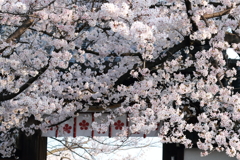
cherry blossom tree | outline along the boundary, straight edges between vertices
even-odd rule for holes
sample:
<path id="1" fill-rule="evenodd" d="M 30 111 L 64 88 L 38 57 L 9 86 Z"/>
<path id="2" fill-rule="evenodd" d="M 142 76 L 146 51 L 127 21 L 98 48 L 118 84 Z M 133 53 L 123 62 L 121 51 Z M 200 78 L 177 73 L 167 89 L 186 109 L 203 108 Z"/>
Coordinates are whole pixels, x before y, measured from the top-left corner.
<path id="1" fill-rule="evenodd" d="M 0 55 L 0 62 L 1 66 L 0 79 L 0 153 L 4 156 L 11 156 L 14 152 L 14 138 L 20 130 L 29 135 L 34 134 L 36 130 L 46 131 L 49 127 L 60 124 L 82 112 L 91 111 L 109 112 L 108 120 L 105 125 L 111 124 L 115 118 L 128 113 L 131 124 L 122 135 L 129 129 L 132 133 L 141 132 L 146 134 L 156 129 L 158 123 L 162 124 L 159 133 L 159 137 L 163 143 L 177 143 L 184 144 L 188 149 L 194 142 L 203 152 L 203 156 L 214 150 L 224 151 L 230 156 L 240 158 L 240 96 L 236 87 L 239 62 L 234 60 L 230 62 L 224 52 L 228 47 L 238 51 L 240 47 L 239 28 L 240 2 L 236 0 L 168 0 L 164 1 L 152 0 L 0 0 Z M 38 123 L 37 124 L 25 125 L 31 115 Z M 198 134 L 198 139 L 195 143 L 189 136 L 189 132 Z M 97 123 L 92 123 L 93 128 L 99 127 Z"/>

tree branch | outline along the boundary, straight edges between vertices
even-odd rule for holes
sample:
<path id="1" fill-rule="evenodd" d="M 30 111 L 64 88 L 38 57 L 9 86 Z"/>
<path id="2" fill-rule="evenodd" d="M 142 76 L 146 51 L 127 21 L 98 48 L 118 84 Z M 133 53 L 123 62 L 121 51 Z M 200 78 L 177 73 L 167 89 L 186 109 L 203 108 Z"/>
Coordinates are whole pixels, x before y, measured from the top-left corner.
<path id="1" fill-rule="evenodd" d="M 34 12 L 42 10 L 46 8 L 55 2 L 57 0 L 54 0 L 48 4 L 47 5 L 37 9 L 32 10 L 34 11 Z"/>
<path id="2" fill-rule="evenodd" d="M 161 58 L 157 58 L 154 62 L 146 62 L 146 67 L 151 70 L 158 65 L 161 64 L 167 60 L 170 56 L 183 48 L 187 46 L 187 41 L 188 43 L 189 39 L 188 37 L 184 37 L 186 38 L 180 43 L 176 45 L 169 49 L 166 53 L 167 55 L 164 57 L 160 59 Z M 161 55 L 164 53 L 160 54 Z"/>
<path id="3" fill-rule="evenodd" d="M 137 66 L 139 65 L 135 64 L 132 69 L 129 70 L 124 74 L 118 78 L 118 79 L 115 83 L 113 87 L 116 88 L 118 85 L 123 84 L 124 80 L 125 82 L 130 76 L 131 78 L 130 72 L 133 70 L 137 69 Z M 134 82 L 135 81 L 131 82 L 134 83 Z"/>
<path id="4" fill-rule="evenodd" d="M 146 68 L 150 69 L 151 70 L 158 65 L 164 63 L 170 56 L 186 46 L 189 39 L 187 36 L 182 42 L 178 44 L 171 48 L 166 52 L 168 54 L 165 57 L 161 58 L 160 57 L 161 57 L 163 53 L 160 53 L 159 57 L 155 59 L 155 61 L 153 62 L 147 61 L 146 64 Z M 130 72 L 133 70 L 137 69 L 138 64 L 135 64 L 134 67 L 124 74 L 120 77 L 119 78 L 115 83 L 114 87 L 116 87 L 121 84 L 127 80 L 127 78 L 131 77 Z M 133 84 L 135 81 L 134 80 L 130 83 Z"/>
<path id="5" fill-rule="evenodd" d="M 225 34 L 224 40 L 230 44 L 233 43 L 240 43 L 240 38 L 235 32 L 235 34 L 227 32 Z"/>
<path id="6" fill-rule="evenodd" d="M 73 153 L 79 156 L 80 157 L 85 158 L 83 159 L 87 159 L 73 150 L 74 149 L 76 148 L 71 148 L 66 145 L 60 140 L 56 138 L 50 137 L 53 139 L 61 143 L 64 147 L 65 148 L 59 149 L 59 153 L 61 151 L 69 150 Z M 54 154 L 51 152 L 50 150 L 50 154 Z M 49 156 L 49 152 L 48 150 L 48 154 Z M 77 147 L 80 148 L 80 146 Z M 57 152 L 56 150 L 55 154 Z M 90 156 L 92 156 L 91 153 Z M 87 153 L 89 154 L 88 151 Z"/>
<path id="7" fill-rule="evenodd" d="M 223 6 L 223 4 L 218 2 L 209 2 L 209 4 L 213 5 L 215 7 L 219 6 Z"/>
<path id="8" fill-rule="evenodd" d="M 12 99 L 17 96 L 25 90 L 35 81 L 48 69 L 49 65 L 49 62 L 47 65 L 38 71 L 39 72 L 37 76 L 36 74 L 36 76 L 31 78 L 23 85 L 19 88 L 19 92 L 17 93 L 7 93 L 6 89 L 5 92 L 3 90 L 0 94 L 0 102 L 5 101 Z"/>
<path id="9" fill-rule="evenodd" d="M 218 12 L 210 14 L 205 14 L 202 16 L 206 19 L 214 18 L 215 17 L 219 17 L 224 15 L 229 14 L 232 8 L 231 8 Z M 203 19 L 202 17 L 201 19 Z"/>
<path id="10" fill-rule="evenodd" d="M 207 28 L 208 26 L 209 28 L 209 23 L 208 23 L 206 18 L 203 16 L 201 16 L 201 20 L 202 18 L 205 23 Z"/>
<path id="11" fill-rule="evenodd" d="M 189 0 L 185 0 L 186 11 L 189 19 L 190 19 L 190 21 L 192 25 L 192 31 L 194 32 L 198 30 L 198 26 L 197 26 L 195 21 L 192 19 L 192 14 L 191 16 L 190 11 L 192 11 L 191 2 Z"/>
<path id="12" fill-rule="evenodd" d="M 7 38 L 6 42 L 9 43 L 12 41 L 17 39 L 20 38 L 23 33 L 25 33 L 26 30 L 33 24 L 34 20 L 29 18 L 28 16 L 27 20 L 25 20 L 21 26 L 13 33 Z"/>

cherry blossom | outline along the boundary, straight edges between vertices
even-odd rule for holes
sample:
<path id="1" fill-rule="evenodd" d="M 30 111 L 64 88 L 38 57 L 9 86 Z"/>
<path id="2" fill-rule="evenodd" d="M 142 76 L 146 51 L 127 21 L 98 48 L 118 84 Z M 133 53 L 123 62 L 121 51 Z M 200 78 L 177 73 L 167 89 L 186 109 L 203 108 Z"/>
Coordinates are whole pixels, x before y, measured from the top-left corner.
<path id="1" fill-rule="evenodd" d="M 239 21 L 240 5 L 235 1 L 228 0 L 220 1 L 197 1 L 187 0 L 183 1 L 131 0 L 88 1 L 56 0 L 33 1 L 29 0 L 0 0 L 0 62 L 1 66 L 0 73 L 0 153 L 4 156 L 11 156 L 14 152 L 14 137 L 20 130 L 29 135 L 34 134 L 39 129 L 43 132 L 76 116 L 81 112 L 92 112 L 97 111 L 95 119 L 105 112 L 111 113 L 104 121 L 82 122 L 78 125 L 81 129 L 92 128 L 103 134 L 115 122 L 120 130 L 122 124 L 115 120 L 124 114 L 128 114 L 129 126 L 122 131 L 126 136 L 129 129 L 131 133 L 149 133 L 159 127 L 159 140 L 168 143 L 180 143 L 190 148 L 194 143 L 203 151 L 202 155 L 206 155 L 215 150 L 224 151 L 230 156 L 236 156 L 239 160 L 240 150 L 239 146 L 240 130 L 239 120 L 240 116 L 239 87 L 239 70 L 240 62 L 236 59 L 228 59 L 225 53 L 228 48 L 233 48 L 238 54 L 239 50 Z M 197 141 L 193 141 L 186 135 L 195 131 L 199 138 Z M 26 125 L 30 116 L 34 117 L 38 124 L 30 126 Z"/>

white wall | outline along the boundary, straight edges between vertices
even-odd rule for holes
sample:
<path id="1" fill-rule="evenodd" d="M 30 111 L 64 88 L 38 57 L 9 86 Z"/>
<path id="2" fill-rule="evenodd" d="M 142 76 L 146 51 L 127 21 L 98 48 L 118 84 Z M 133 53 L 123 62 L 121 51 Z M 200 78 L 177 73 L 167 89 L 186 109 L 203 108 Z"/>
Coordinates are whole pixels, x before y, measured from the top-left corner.
<path id="1" fill-rule="evenodd" d="M 184 154 L 184 160 L 238 160 L 235 158 L 230 157 L 224 152 L 219 152 L 215 151 L 210 154 L 209 155 L 205 157 L 201 157 L 200 154 L 201 151 L 200 150 L 196 148 L 197 149 L 193 148 L 195 149 L 191 148 L 193 149 L 185 149 Z"/>

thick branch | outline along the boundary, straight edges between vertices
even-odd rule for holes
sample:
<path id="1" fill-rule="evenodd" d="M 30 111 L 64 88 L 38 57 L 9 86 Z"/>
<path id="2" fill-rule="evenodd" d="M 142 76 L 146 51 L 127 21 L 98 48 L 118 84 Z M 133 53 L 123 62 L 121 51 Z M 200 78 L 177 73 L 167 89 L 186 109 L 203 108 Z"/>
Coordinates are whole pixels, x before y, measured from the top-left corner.
<path id="1" fill-rule="evenodd" d="M 99 53 L 91 50 L 83 49 L 86 53 L 91 53 L 91 54 L 99 56 Z"/>
<path id="2" fill-rule="evenodd" d="M 234 34 L 227 32 L 225 34 L 224 40 L 230 44 L 233 43 L 240 43 L 240 37 L 236 34 Z"/>
<path id="3" fill-rule="evenodd" d="M 88 26 L 88 23 L 86 21 L 82 26 L 78 28 L 75 32 L 79 33 L 80 32 L 86 27 Z"/>
<path id="4" fill-rule="evenodd" d="M 91 106 L 88 110 L 88 111 L 93 112 L 100 112 L 105 110 L 107 110 L 102 107 L 101 108 L 98 106 Z M 112 104 L 108 106 L 107 105 L 107 109 L 112 109 L 112 110 L 120 107 L 121 105 L 121 103 L 115 103 L 117 104 Z"/>
<path id="5" fill-rule="evenodd" d="M 221 16 L 229 14 L 230 12 L 233 8 L 229 8 L 227 9 L 226 9 L 222 11 L 210 14 L 205 14 L 201 16 L 201 19 L 205 21 L 203 22 L 205 22 L 207 27 L 210 25 L 208 24 L 207 19 L 208 19 L 216 17 L 221 17 Z M 240 4 L 240 3 L 238 4 L 236 5 L 239 6 Z"/>
<path id="6" fill-rule="evenodd" d="M 198 26 L 197 26 L 195 21 L 192 19 L 192 15 L 189 13 L 192 11 L 191 2 L 189 0 L 185 0 L 186 11 L 189 19 L 190 19 L 190 21 L 192 25 L 192 31 L 194 32 L 198 30 Z"/>
<path id="7" fill-rule="evenodd" d="M 231 8 L 218 12 L 210 14 L 205 14 L 202 16 L 206 19 L 214 18 L 215 17 L 219 17 L 224 15 L 229 14 L 232 8 Z"/>
<path id="8" fill-rule="evenodd" d="M 218 2 L 209 2 L 209 4 L 213 5 L 215 7 L 219 6 L 223 6 L 223 4 Z"/>
<path id="9" fill-rule="evenodd" d="M 98 106 L 92 106 L 87 110 L 90 112 L 101 112 L 105 110 L 106 110 L 105 108 L 101 107 L 101 108 Z M 55 124 L 52 124 L 47 127 L 52 127 L 57 126 L 67 121 L 72 118 L 74 117 L 70 116 L 68 117 L 67 117 L 63 120 Z M 121 103 L 115 103 L 117 104 L 112 104 L 106 107 L 108 108 L 106 109 L 115 109 L 120 107 L 121 105 Z M 77 111 L 73 114 L 82 113 L 82 111 L 80 110 Z"/>
<path id="10" fill-rule="evenodd" d="M 207 28 L 208 26 L 209 28 L 209 25 L 206 18 L 203 16 L 201 16 L 201 20 L 202 18 L 205 23 Z"/>
<path id="11" fill-rule="evenodd" d="M 139 53 L 123 53 L 119 56 L 138 56 L 141 60 L 141 54 Z"/>
<path id="12" fill-rule="evenodd" d="M 6 94 L 6 90 L 4 93 L 4 90 L 1 94 L 0 92 L 0 102 L 2 101 L 6 101 L 12 99 L 17 96 L 25 90 L 35 81 L 48 69 L 49 65 L 49 64 L 47 65 L 38 71 L 39 72 L 37 76 L 36 74 L 36 76 L 31 78 L 23 85 L 19 88 L 19 92 L 17 93 L 9 93 L 7 92 Z"/>
<path id="13" fill-rule="evenodd" d="M 170 56 L 186 46 L 189 38 L 188 37 L 186 38 L 180 43 L 169 49 L 166 53 L 168 55 L 164 56 L 166 57 L 160 58 L 161 57 L 163 53 L 160 53 L 160 56 L 153 62 L 147 61 L 145 66 L 147 66 L 145 67 L 151 70 L 155 68 L 153 67 L 155 67 L 160 64 L 163 64 Z M 114 87 L 116 87 L 121 84 L 122 84 L 130 77 L 131 77 L 130 73 L 131 71 L 136 69 L 138 65 L 136 64 L 135 63 L 134 67 L 124 74 L 120 77 L 119 78 L 115 83 Z M 130 82 L 133 84 L 134 82 L 135 81 Z"/>
<path id="14" fill-rule="evenodd" d="M 163 63 L 164 62 L 173 54 L 187 46 L 188 38 L 187 36 L 182 42 L 176 45 L 169 49 L 166 53 L 167 55 L 164 57 L 160 59 L 161 58 L 157 58 L 154 62 L 146 62 L 146 67 L 151 70 L 158 65 Z"/>
<path id="15" fill-rule="evenodd" d="M 119 77 L 117 81 L 115 83 L 114 87 L 116 87 L 121 84 L 123 84 L 123 82 L 125 82 L 130 76 L 131 78 L 130 72 L 133 70 L 137 69 L 137 66 L 139 65 L 135 64 L 132 69 L 128 70 L 126 73 Z M 134 83 L 134 82 L 135 81 L 131 82 Z"/>
<path id="16" fill-rule="evenodd" d="M 6 42 L 9 43 L 12 41 L 17 39 L 20 38 L 23 33 L 25 33 L 26 30 L 33 24 L 34 20 L 29 18 L 28 19 L 24 21 L 22 25 L 12 34 L 7 38 Z"/>
<path id="17" fill-rule="evenodd" d="M 120 57 L 127 56 L 139 56 L 137 57 L 141 58 L 141 54 L 139 52 L 135 53 L 127 52 L 126 53 L 122 53 L 119 55 L 115 54 L 117 53 L 112 53 L 106 56 L 108 57 L 115 56 L 113 57 L 118 57 L 122 56 Z M 83 50 L 87 53 L 88 53 L 99 56 L 99 52 L 94 51 L 86 49 L 81 49 Z M 79 49 L 79 47 L 74 47 L 77 49 Z"/>

